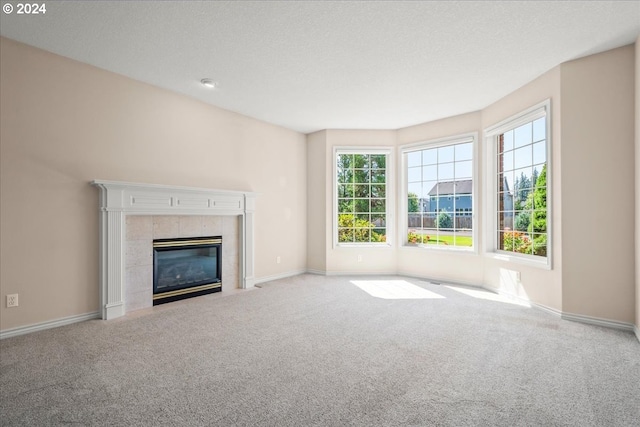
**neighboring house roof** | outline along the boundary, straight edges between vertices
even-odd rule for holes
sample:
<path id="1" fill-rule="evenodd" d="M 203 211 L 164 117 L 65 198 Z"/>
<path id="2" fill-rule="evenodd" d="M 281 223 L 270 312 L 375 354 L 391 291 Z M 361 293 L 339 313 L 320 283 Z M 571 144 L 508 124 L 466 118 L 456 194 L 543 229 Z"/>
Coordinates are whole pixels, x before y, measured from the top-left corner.
<path id="1" fill-rule="evenodd" d="M 472 194 L 473 184 L 473 180 L 460 180 L 458 181 L 452 181 L 440 182 L 436 183 L 429 193 L 428 192 L 429 196 L 446 195 L 453 195 L 454 193 L 458 195 L 465 194 Z"/>

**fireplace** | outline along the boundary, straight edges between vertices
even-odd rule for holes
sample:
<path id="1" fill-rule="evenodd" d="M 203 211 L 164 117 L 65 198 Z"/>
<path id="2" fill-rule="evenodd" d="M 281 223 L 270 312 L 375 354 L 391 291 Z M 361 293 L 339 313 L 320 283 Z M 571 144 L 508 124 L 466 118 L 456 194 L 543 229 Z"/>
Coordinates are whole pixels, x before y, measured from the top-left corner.
<path id="1" fill-rule="evenodd" d="M 153 305 L 165 303 L 221 291 L 222 236 L 210 236 L 206 237 L 166 239 L 153 239 Z"/>

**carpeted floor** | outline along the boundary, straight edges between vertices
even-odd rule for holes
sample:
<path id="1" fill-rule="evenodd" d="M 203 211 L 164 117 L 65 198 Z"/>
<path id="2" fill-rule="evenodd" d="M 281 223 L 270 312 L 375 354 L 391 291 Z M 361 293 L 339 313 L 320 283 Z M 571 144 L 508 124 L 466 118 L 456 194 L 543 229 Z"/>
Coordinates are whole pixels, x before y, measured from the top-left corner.
<path id="1" fill-rule="evenodd" d="M 330 277 L 303 275 L 264 284 L 263 288 L 230 295 L 211 295 L 169 304 L 111 321 L 90 321 L 0 341 L 0 426 L 86 425 L 91 426 L 350 426 L 640 426 L 640 346 L 633 334 L 566 321 L 545 312 L 513 304 L 485 291 L 439 285 L 402 277 Z"/>

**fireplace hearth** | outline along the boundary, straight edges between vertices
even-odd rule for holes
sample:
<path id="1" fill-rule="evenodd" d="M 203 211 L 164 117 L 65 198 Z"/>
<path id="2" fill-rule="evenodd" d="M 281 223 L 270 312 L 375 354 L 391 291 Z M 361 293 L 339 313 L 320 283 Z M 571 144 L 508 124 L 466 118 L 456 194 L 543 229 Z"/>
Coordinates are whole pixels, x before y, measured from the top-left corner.
<path id="1" fill-rule="evenodd" d="M 153 306 L 165 303 L 221 291 L 222 237 L 217 236 L 168 239 L 157 239 L 153 241 Z"/>

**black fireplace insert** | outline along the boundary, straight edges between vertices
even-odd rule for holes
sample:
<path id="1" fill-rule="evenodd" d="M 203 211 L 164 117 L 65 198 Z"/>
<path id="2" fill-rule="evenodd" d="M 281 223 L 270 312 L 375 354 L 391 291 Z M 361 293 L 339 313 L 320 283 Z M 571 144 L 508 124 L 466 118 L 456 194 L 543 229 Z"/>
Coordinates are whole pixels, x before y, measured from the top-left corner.
<path id="1" fill-rule="evenodd" d="M 179 300 L 221 291 L 222 237 L 218 236 L 166 239 L 157 239 L 153 241 L 154 257 L 153 292 L 153 305 Z"/>

